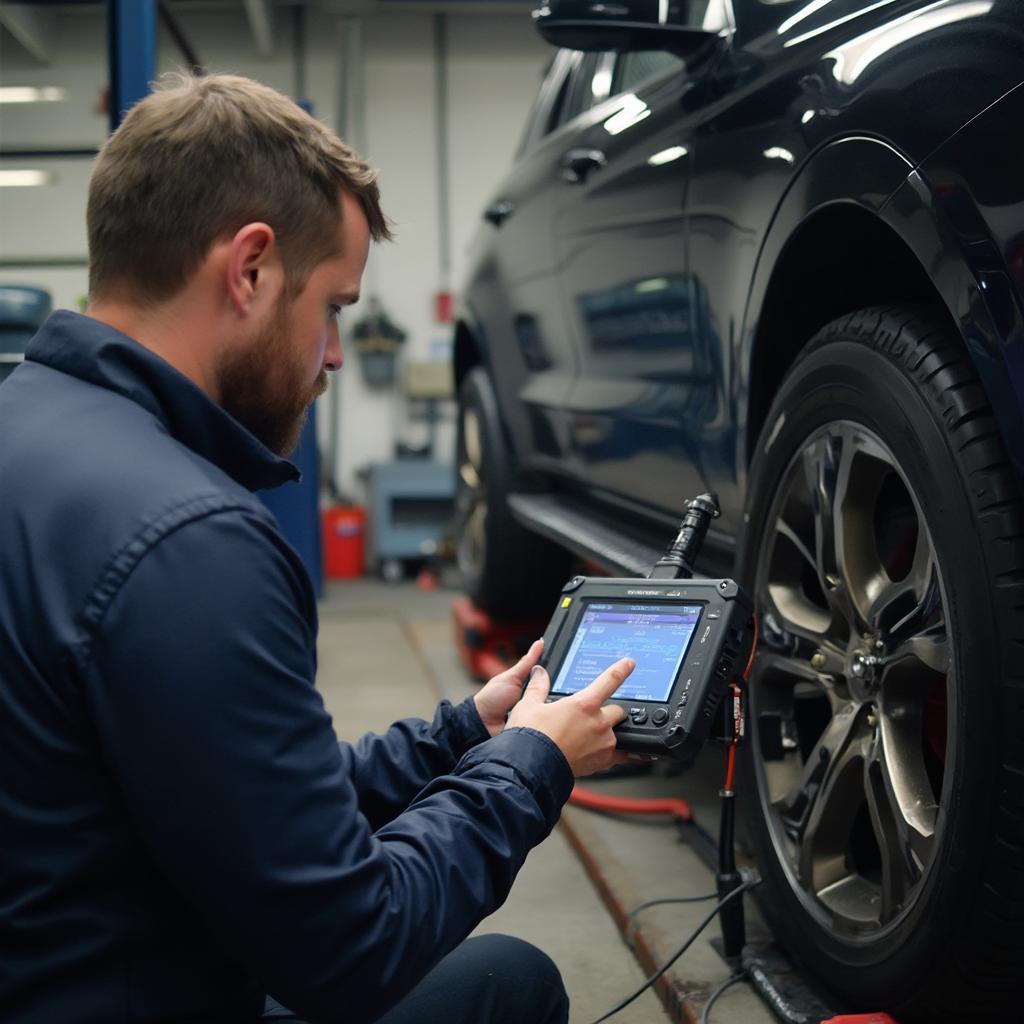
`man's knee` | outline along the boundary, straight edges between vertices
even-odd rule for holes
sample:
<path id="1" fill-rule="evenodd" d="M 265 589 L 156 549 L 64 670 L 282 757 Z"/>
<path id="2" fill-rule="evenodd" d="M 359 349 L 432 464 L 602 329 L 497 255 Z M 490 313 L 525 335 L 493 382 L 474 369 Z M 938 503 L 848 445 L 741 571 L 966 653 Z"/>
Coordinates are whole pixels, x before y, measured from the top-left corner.
<path id="1" fill-rule="evenodd" d="M 569 1003 L 561 975 L 556 965 L 546 953 L 524 940 L 501 934 L 486 934 L 467 940 L 463 945 L 462 950 L 472 974 L 478 978 L 486 978 L 490 990 L 493 1020 L 510 1022 L 530 1019 L 545 1024 L 560 1024 L 567 1020 Z M 529 1016 L 524 1015 L 524 1001 L 530 1002 Z"/>

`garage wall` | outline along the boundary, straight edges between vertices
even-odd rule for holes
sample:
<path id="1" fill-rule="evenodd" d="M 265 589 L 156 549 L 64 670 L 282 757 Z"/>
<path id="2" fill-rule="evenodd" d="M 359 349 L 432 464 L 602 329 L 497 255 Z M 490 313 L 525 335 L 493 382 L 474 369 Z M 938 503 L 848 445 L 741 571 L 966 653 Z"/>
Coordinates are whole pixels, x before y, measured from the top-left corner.
<path id="1" fill-rule="evenodd" d="M 376 295 L 409 336 L 404 356 L 416 360 L 444 357 L 451 330 L 434 322 L 434 294 L 445 285 L 439 269 L 435 87 L 434 24 L 431 14 L 385 14 L 352 20 L 312 10 L 307 17 L 306 90 L 316 116 L 335 129 L 341 115 L 349 138 L 379 170 L 384 207 L 395 223 L 396 243 L 374 248 L 364 283 L 364 296 Z M 448 15 L 449 189 L 453 283 L 465 272 L 466 247 L 487 201 L 510 164 L 543 68 L 552 51 L 538 39 L 526 15 Z M 52 39 L 54 62 L 49 68 L 38 65 L 8 36 L 0 31 L 0 85 L 64 86 L 69 98 L 61 103 L 0 105 L 0 144 L 4 149 L 99 146 L 106 134 L 106 116 L 97 108 L 106 79 L 106 29 L 98 8 L 59 16 Z M 49 287 L 58 306 L 76 308 L 86 293 L 84 209 L 91 159 L 3 161 L 3 168 L 34 167 L 52 171 L 58 180 L 50 188 L 0 188 L 0 280 Z M 354 352 L 349 352 L 345 370 L 334 380 L 341 399 L 340 483 L 344 492 L 362 497 L 355 470 L 369 462 L 390 458 L 396 438 L 418 445 L 426 436 L 424 424 L 409 420 L 406 404 L 395 392 L 370 390 L 362 381 Z M 258 57 L 242 10 L 182 11 L 177 18 L 201 58 L 211 69 L 246 74 L 293 95 L 296 83 L 288 12 L 275 12 L 278 50 L 270 61 Z M 44 269 L 11 267 L 11 261 L 57 257 L 79 265 Z M 344 53 L 352 54 L 362 89 L 350 96 L 345 90 Z M 181 64 L 180 54 L 162 38 L 157 69 L 170 71 Z M 449 458 L 453 442 L 451 409 L 440 434 L 439 455 Z M 328 409 L 319 414 L 321 442 L 327 450 Z M 366 312 L 365 300 L 346 314 L 348 326 Z M 346 32 L 354 32 L 354 45 L 346 51 Z"/>

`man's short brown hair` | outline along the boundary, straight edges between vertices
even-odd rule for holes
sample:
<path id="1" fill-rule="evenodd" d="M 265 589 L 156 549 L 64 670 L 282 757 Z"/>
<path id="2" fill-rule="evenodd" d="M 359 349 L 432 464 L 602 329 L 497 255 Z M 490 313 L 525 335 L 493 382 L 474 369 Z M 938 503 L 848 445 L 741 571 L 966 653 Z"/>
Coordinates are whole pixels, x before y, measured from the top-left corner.
<path id="1" fill-rule="evenodd" d="M 339 189 L 348 190 L 362 205 L 374 241 L 391 237 L 380 203 L 375 171 L 353 150 L 286 96 L 247 78 L 228 75 L 193 76 L 165 75 L 154 92 L 136 104 L 101 150 L 91 177 L 87 212 L 90 292 L 92 299 L 114 296 L 154 304 L 180 292 L 215 240 L 232 235 L 248 222 L 266 222 L 275 232 L 290 291 L 299 291 L 316 265 L 336 254 L 338 225 L 341 214 Z"/>

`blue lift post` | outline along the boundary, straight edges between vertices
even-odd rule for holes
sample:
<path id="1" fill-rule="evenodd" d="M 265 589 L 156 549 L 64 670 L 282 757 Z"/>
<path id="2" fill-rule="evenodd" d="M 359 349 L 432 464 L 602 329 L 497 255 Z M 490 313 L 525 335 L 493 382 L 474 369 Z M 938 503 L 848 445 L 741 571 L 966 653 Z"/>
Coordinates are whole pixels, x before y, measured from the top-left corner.
<path id="1" fill-rule="evenodd" d="M 156 51 L 156 0 L 107 0 L 108 32 L 109 94 L 108 100 L 111 132 L 115 130 L 126 112 L 149 91 L 155 75 Z M 322 594 L 323 578 L 319 510 L 319 458 L 316 438 L 314 409 L 310 411 L 294 460 L 303 476 L 299 483 L 286 484 L 274 491 L 261 492 L 259 496 L 276 517 L 282 533 L 297 551 L 306 567 L 318 595 Z"/>
<path id="2" fill-rule="evenodd" d="M 150 91 L 150 85 L 155 76 L 156 36 L 156 0 L 107 0 L 109 88 L 108 103 L 111 133 L 117 128 L 125 113 L 140 99 Z"/>

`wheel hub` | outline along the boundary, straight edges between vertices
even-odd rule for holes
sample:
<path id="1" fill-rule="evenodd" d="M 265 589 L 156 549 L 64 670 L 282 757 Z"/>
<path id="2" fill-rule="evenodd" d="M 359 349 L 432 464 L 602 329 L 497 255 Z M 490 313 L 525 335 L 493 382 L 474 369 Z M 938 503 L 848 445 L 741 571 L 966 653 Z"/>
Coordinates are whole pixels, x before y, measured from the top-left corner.
<path id="1" fill-rule="evenodd" d="M 877 652 L 877 648 L 873 640 L 868 645 L 859 644 L 848 654 L 845 674 L 852 698 L 859 703 L 865 703 L 874 699 L 877 695 L 881 686 L 881 671 L 883 660 Z"/>

